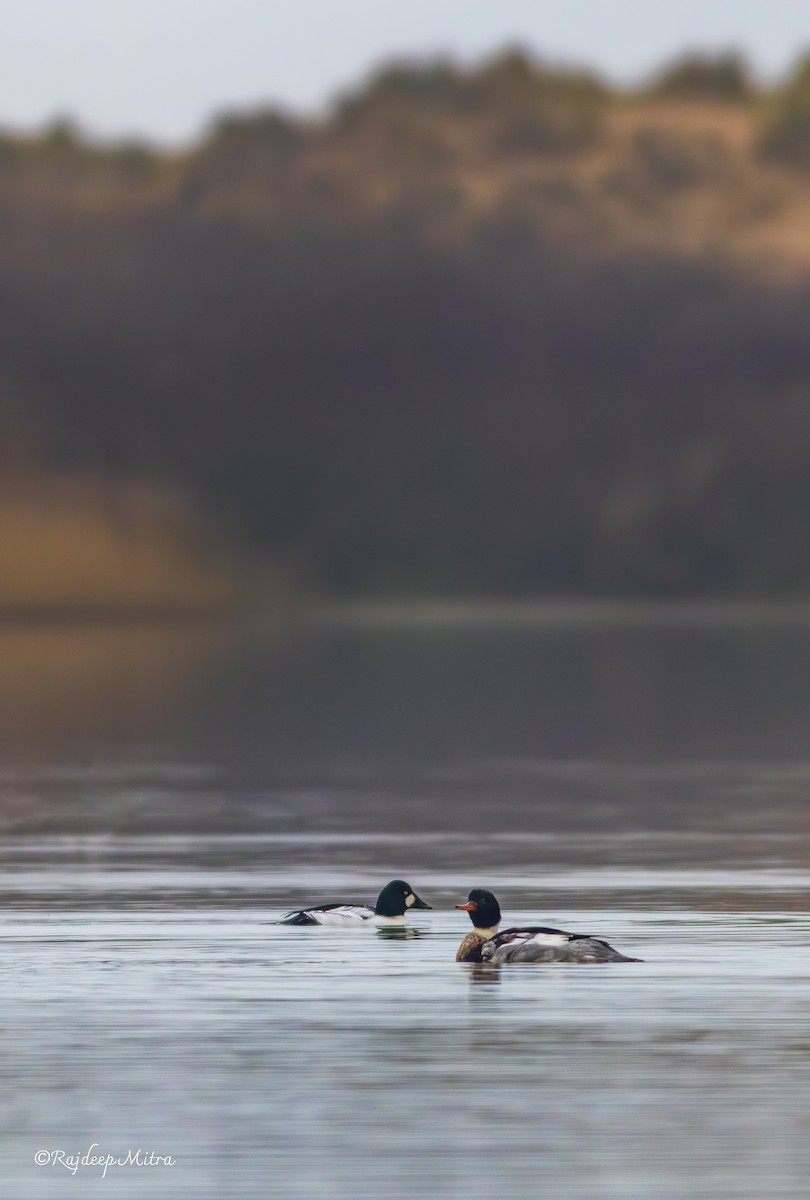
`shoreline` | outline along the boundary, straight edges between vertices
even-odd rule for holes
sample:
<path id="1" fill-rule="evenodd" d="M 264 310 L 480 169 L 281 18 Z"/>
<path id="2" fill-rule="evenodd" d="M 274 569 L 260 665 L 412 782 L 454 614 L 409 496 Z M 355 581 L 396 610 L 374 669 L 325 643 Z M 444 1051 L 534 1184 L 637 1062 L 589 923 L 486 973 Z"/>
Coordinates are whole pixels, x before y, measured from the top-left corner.
<path id="1" fill-rule="evenodd" d="M 304 620 L 317 626 L 389 628 L 430 626 L 447 627 L 504 626 L 527 627 L 581 627 L 606 625 L 649 626 L 667 625 L 694 626 L 810 626 L 810 601 L 688 600 L 553 599 L 516 600 L 344 601 L 318 602 L 304 607 Z"/>
<path id="2" fill-rule="evenodd" d="M 238 624 L 244 629 L 267 627 L 354 628 L 406 628 L 415 627 L 464 628 L 492 626 L 537 627 L 640 626 L 727 627 L 810 627 L 810 601 L 701 599 L 675 600 L 602 599 L 570 598 L 384 600 L 360 599 L 289 599 L 280 604 L 277 595 L 262 603 L 223 605 L 164 604 L 130 605 L 84 604 L 0 605 L 0 630 L 55 628 L 154 626 L 159 627 L 227 626 Z"/>

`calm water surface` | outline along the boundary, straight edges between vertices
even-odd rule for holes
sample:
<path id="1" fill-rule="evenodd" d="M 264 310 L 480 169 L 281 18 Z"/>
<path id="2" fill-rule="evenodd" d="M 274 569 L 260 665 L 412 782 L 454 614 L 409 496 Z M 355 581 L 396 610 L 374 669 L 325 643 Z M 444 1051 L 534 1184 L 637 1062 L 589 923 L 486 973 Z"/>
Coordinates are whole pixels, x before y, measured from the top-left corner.
<path id="1" fill-rule="evenodd" d="M 0 975 L 3 1194 L 18 1198 L 106 1197 L 468 1198 L 549 1196 L 555 1200 L 805 1198 L 810 1160 L 810 954 L 810 859 L 806 807 L 810 778 L 810 628 L 773 622 L 728 626 L 702 621 L 669 625 L 522 623 L 458 629 L 327 627 L 272 644 L 167 631 L 8 631 L 0 640 L 14 671 L 0 686 L 0 811 L 5 829 L 0 854 L 5 971 Z M 603 935 L 644 964 L 478 969 L 452 961 L 469 921 L 451 907 L 481 882 L 496 889 L 509 924 L 531 918 Z M 403 874 L 436 909 L 416 916 L 416 937 L 274 926 L 286 908 L 309 901 L 373 897 L 383 881 Z M 139 1149 L 176 1159 L 174 1166 L 67 1167 L 34 1164 L 36 1151 L 87 1152 L 122 1157 Z"/>

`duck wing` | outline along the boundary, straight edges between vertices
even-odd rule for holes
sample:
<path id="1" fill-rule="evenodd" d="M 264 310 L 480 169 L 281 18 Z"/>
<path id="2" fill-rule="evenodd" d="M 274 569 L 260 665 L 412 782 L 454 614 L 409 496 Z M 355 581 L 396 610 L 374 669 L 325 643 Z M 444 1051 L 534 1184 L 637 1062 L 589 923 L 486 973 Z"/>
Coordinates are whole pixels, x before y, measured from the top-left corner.
<path id="1" fill-rule="evenodd" d="M 303 926 L 307 925 L 336 926 L 350 927 L 361 924 L 371 919 L 375 914 L 374 907 L 368 904 L 346 903 L 339 902 L 310 907 L 306 909 L 289 912 L 276 923 L 282 925 Z"/>
<path id="2" fill-rule="evenodd" d="M 605 940 L 588 935 L 571 934 L 569 944 L 569 961 L 584 962 L 641 962 L 641 959 L 624 955 L 613 947 Z"/>
<path id="3" fill-rule="evenodd" d="M 523 962 L 576 962 L 581 963 L 642 961 L 622 955 L 603 940 L 586 935 L 572 933 L 548 927 L 525 927 L 508 929 L 498 934 L 483 945 L 481 949 L 482 960 L 498 963 Z"/>

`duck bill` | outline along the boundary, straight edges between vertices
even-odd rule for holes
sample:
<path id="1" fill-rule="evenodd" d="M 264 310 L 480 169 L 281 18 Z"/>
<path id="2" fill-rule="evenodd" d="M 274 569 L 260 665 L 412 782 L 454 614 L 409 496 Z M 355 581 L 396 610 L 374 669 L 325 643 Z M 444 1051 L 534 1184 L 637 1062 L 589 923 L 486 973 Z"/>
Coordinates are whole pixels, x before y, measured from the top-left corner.
<path id="1" fill-rule="evenodd" d="M 475 911 L 477 908 L 477 903 L 469 901 L 471 902 L 454 905 L 457 910 L 465 911 L 470 913 Z"/>
<path id="2" fill-rule="evenodd" d="M 413 893 L 413 903 L 409 908 L 415 909 L 432 910 L 432 906 L 423 901 L 416 893 Z"/>

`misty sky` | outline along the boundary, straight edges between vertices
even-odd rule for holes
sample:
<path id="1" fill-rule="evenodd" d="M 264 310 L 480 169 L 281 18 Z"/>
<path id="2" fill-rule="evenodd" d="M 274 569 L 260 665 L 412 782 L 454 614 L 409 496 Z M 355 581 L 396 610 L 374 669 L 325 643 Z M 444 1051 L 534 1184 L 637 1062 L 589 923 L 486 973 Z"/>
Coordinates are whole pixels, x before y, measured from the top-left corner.
<path id="1" fill-rule="evenodd" d="M 469 61 L 507 44 L 521 43 L 554 60 L 595 65 L 614 81 L 637 81 L 682 50 L 741 48 L 765 78 L 780 74 L 810 43 L 810 2 L 804 0 L 624 0 L 250 0 L 21 0 L 7 5 L 0 40 L 0 125 L 32 129 L 60 114 L 74 117 L 90 132 L 104 136 L 142 135 L 165 142 L 181 142 L 199 133 L 213 113 L 273 101 L 295 109 L 314 110 L 385 58 L 447 52 Z"/>

